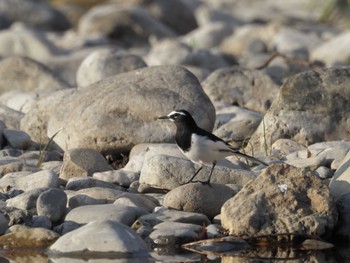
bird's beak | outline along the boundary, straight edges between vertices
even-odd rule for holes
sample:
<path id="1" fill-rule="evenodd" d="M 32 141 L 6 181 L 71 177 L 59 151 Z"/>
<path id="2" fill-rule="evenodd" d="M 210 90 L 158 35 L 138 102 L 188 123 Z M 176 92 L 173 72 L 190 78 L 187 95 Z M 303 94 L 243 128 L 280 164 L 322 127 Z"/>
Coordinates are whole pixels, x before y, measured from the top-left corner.
<path id="1" fill-rule="evenodd" d="M 162 116 L 160 117 L 156 118 L 158 119 L 169 119 L 169 117 L 167 116 Z"/>

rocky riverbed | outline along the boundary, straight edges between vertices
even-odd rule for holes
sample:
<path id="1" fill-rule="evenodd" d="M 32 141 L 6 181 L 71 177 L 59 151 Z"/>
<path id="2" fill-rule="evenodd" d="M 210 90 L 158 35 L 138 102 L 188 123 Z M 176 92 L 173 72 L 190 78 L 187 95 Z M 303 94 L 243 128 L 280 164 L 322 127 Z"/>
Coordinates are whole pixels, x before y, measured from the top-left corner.
<path id="1" fill-rule="evenodd" d="M 199 262 L 205 253 L 212 262 L 250 262 L 249 258 L 298 258 L 297 252 L 286 253 L 277 246 L 272 251 L 249 254 L 253 239 L 270 243 L 277 236 L 288 235 L 301 237 L 311 243 L 303 243 L 302 248 L 308 252 L 335 244 L 335 248 L 330 252 L 301 255 L 308 262 L 346 262 L 350 255 L 342 252 L 335 241 L 344 240 L 340 245 L 346 244 L 350 238 L 350 33 L 347 6 L 328 9 L 330 1 L 298 1 L 154 0 L 117 1 L 3 0 L 0 9 L 0 208 L 0 245 L 5 263 L 18 259 L 36 262 L 84 262 L 88 259 L 118 262 Z M 186 109 L 193 115 L 199 126 L 239 147 L 245 152 L 269 163 L 268 167 L 254 165 L 232 156 L 218 162 L 213 174 L 211 186 L 198 183 L 181 184 L 190 178 L 198 167 L 185 158 L 174 143 L 175 125 L 156 119 L 175 109 Z M 227 246 L 203 243 L 198 253 L 181 250 L 181 245 L 200 240 L 214 239 L 218 241 L 228 236 L 243 239 Z M 205 167 L 197 177 L 205 181 L 211 168 Z M 223 254 L 235 254 L 234 258 Z"/>

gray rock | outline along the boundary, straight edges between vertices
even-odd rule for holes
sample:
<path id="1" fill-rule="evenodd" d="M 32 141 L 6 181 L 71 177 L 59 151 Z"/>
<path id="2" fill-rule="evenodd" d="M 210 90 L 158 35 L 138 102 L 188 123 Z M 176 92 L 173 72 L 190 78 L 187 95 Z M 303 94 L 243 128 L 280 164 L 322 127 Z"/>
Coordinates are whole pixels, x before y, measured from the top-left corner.
<path id="1" fill-rule="evenodd" d="M 147 66 L 141 57 L 123 52 L 119 50 L 107 49 L 101 49 L 93 52 L 83 60 L 79 68 L 78 69 L 76 78 L 77 78 L 76 82 L 79 87 L 87 86 L 100 80 L 105 78 L 136 69 L 145 67 Z"/>
<path id="2" fill-rule="evenodd" d="M 158 201 L 156 199 L 148 197 L 147 195 L 135 194 L 129 193 L 125 193 L 125 194 L 118 198 L 114 203 L 115 204 L 120 204 L 128 206 L 135 207 L 143 209 L 149 213 L 151 213 L 156 207 L 160 205 Z"/>
<path id="3" fill-rule="evenodd" d="M 48 162 L 43 162 L 40 167 L 41 169 L 46 170 L 52 171 L 59 175 L 63 165 L 63 162 L 61 161 L 46 161 Z"/>
<path id="4" fill-rule="evenodd" d="M 107 182 L 119 185 L 125 187 L 129 187 L 132 182 L 140 180 L 139 179 L 140 174 L 137 172 L 129 171 L 122 169 L 118 169 L 120 170 L 115 170 L 102 172 L 98 172 L 93 174 L 93 178 Z"/>
<path id="5" fill-rule="evenodd" d="M 324 235 L 330 234 L 336 224 L 338 215 L 335 203 L 326 185 L 311 172 L 284 164 L 277 164 L 268 167 L 260 176 L 245 185 L 243 189 L 225 203 L 221 210 L 221 218 L 222 226 L 232 235 L 251 235 L 298 232 L 298 233 Z M 234 216 L 240 214 L 239 218 Z"/>
<path id="6" fill-rule="evenodd" d="M 159 0 L 154 1 L 140 1 L 145 9 L 149 12 L 152 16 L 161 21 L 166 25 L 178 33 L 182 35 L 187 33 L 193 30 L 198 26 L 195 18 L 193 9 L 189 5 L 187 1 L 170 0 L 166 2 Z"/>
<path id="7" fill-rule="evenodd" d="M 295 159 L 293 158 L 289 158 L 289 156 L 287 156 L 285 160 L 282 160 L 286 163 L 295 167 L 302 168 L 307 168 L 311 170 L 315 170 L 320 167 L 329 164 L 329 163 L 325 157 L 321 156 L 314 156 L 307 158 L 299 158 Z"/>
<path id="8" fill-rule="evenodd" d="M 72 221 L 66 221 L 61 224 L 55 227 L 54 228 L 53 230 L 61 235 L 63 235 L 67 233 L 77 229 L 81 227 L 82 225 Z"/>
<path id="9" fill-rule="evenodd" d="M 97 35 L 104 36 L 115 37 L 125 45 L 133 45 L 147 44 L 150 37 L 160 38 L 171 37 L 176 35 L 172 30 L 162 23 L 151 16 L 147 11 L 140 7 L 125 7 L 113 4 L 107 5 L 99 5 L 92 8 L 80 18 L 78 28 L 79 34 L 86 36 Z M 112 35 L 118 32 L 123 32 L 117 37 Z"/>
<path id="10" fill-rule="evenodd" d="M 112 203 L 118 198 L 124 194 L 125 192 L 119 190 L 113 189 L 104 188 L 96 187 L 91 187 L 93 188 L 88 188 L 77 191 L 66 191 L 68 199 L 68 207 L 72 209 L 73 208 L 85 205 L 101 204 Z"/>
<path id="11" fill-rule="evenodd" d="M 112 183 L 107 182 L 93 178 L 89 177 L 74 177 L 69 179 L 66 185 L 65 189 L 68 190 L 73 190 L 75 191 L 87 188 L 96 187 L 106 188 L 115 189 L 123 191 L 125 189 Z"/>
<path id="12" fill-rule="evenodd" d="M 332 195 L 338 200 L 341 196 L 350 192 L 350 152 L 349 152 L 344 159 L 337 170 L 336 170 L 334 175 L 332 179 L 329 184 L 329 189 Z"/>
<path id="13" fill-rule="evenodd" d="M 261 114 L 245 109 L 235 106 L 225 107 L 220 110 L 217 109 L 216 115 L 216 119 L 218 124 L 218 128 L 214 130 L 214 134 L 226 141 L 241 141 L 239 142 L 247 141 L 254 132 L 258 126 L 261 120 Z"/>
<path id="14" fill-rule="evenodd" d="M 19 27 L 15 28 L 12 27 L 11 30 L 4 30 L 0 32 L 0 55 L 7 56 L 22 56 L 30 58 L 39 61 L 45 60 L 46 59 L 54 54 L 62 54 L 62 50 L 59 49 L 49 41 L 46 35 L 42 32 L 33 30 L 29 30 L 24 28 Z M 16 74 L 16 72 L 11 72 L 13 73 L 9 75 Z M 18 60 L 23 61 L 22 58 Z M 28 68 L 29 72 L 32 71 Z M 25 68 L 22 69 L 25 70 Z"/>
<path id="15" fill-rule="evenodd" d="M 279 31 L 275 36 L 271 44 L 277 51 L 290 56 L 296 56 L 301 59 L 308 59 L 308 52 L 314 47 L 315 47 L 321 43 L 321 40 L 318 35 L 314 32 L 303 32 L 299 30 L 288 27 L 282 27 Z M 306 56 L 301 58 L 302 51 Z"/>
<path id="16" fill-rule="evenodd" d="M 0 92 L 3 93 L 7 91 L 19 90 L 26 92 L 36 91 L 38 96 L 41 96 L 50 92 L 63 89 L 67 89 L 68 85 L 63 81 L 56 76 L 54 74 L 51 70 L 42 64 L 32 59 L 23 57 L 10 57 L 0 61 L 0 74 L 1 78 L 0 83 Z"/>
<path id="17" fill-rule="evenodd" d="M 267 144 L 268 147 L 279 138 L 289 138 L 303 145 L 309 145 L 319 141 L 342 140 L 346 140 L 350 138 L 347 132 L 349 124 L 345 121 L 347 118 L 347 113 L 350 109 L 349 103 L 346 102 L 350 100 L 350 94 L 347 89 L 350 84 L 350 69 L 327 69 L 320 73 L 313 71 L 298 74 L 288 79 L 281 88 L 277 97 L 264 117 L 264 123 L 261 123 L 257 130 L 251 138 L 250 143 L 253 147 L 255 152 L 264 152 Z"/>
<path id="18" fill-rule="evenodd" d="M 196 49 L 189 46 L 176 40 L 172 39 L 166 39 L 153 44 L 151 49 L 145 58 L 146 63 L 151 66 L 160 65 L 188 65 L 195 66 L 207 69 L 211 71 L 219 68 L 226 67 L 232 65 L 226 60 L 222 54 L 208 50 L 204 49 Z"/>
<path id="19" fill-rule="evenodd" d="M 25 114 L 21 112 L 13 109 L 4 105 L 0 105 L 0 118 L 5 124 L 7 128 L 14 129 L 19 129 L 20 125 L 20 121 L 24 115 Z"/>
<path id="20" fill-rule="evenodd" d="M 260 71 L 255 70 L 243 69 L 236 67 L 226 68 L 215 70 L 202 84 L 203 88 L 213 102 L 222 102 L 228 105 L 237 105 L 241 107 L 260 112 L 264 112 L 267 110 L 274 99 L 279 88 L 272 80 L 269 76 Z"/>
<path id="21" fill-rule="evenodd" d="M 350 31 L 345 31 L 329 39 L 329 40 L 322 43 L 313 49 L 310 55 L 310 59 L 313 61 L 317 60 L 325 62 L 329 68 L 337 63 L 347 63 L 350 57 L 350 53 L 347 47 L 350 43 Z M 329 50 L 332 50 L 331 55 Z"/>
<path id="22" fill-rule="evenodd" d="M 184 158 L 184 156 L 181 152 L 176 144 L 170 143 L 158 143 L 160 144 L 152 143 L 143 143 L 134 146 L 131 150 L 129 156 L 129 160 L 124 169 L 128 171 L 132 171 L 140 173 L 145 160 L 147 160 L 156 155 L 165 155 L 177 157 Z"/>
<path id="23" fill-rule="evenodd" d="M 180 184 L 188 181 L 199 167 L 195 166 L 192 162 L 186 159 L 164 155 L 155 155 L 146 160 L 140 173 L 140 183 L 149 185 L 158 188 L 171 190 L 179 186 Z M 230 183 L 237 184 L 241 186 L 257 176 L 251 171 L 242 169 L 238 166 L 231 163 L 226 160 L 221 161 L 219 161 L 212 174 L 211 181 L 213 183 L 229 184 Z M 208 166 L 204 166 L 194 180 L 206 181 L 212 168 Z"/>
<path id="24" fill-rule="evenodd" d="M 215 116 L 215 111 L 209 99 L 205 94 L 197 80 L 190 72 L 178 66 L 162 66 L 158 67 L 148 67 L 117 75 L 101 81 L 83 89 L 59 91 L 38 101 L 21 120 L 21 129 L 29 133 L 33 141 L 47 142 L 46 131 L 49 138 L 59 130 L 62 129 L 53 140 L 64 149 L 71 149 L 79 147 L 85 147 L 97 150 L 101 152 L 118 153 L 130 150 L 133 145 L 144 142 L 157 142 L 174 140 L 174 126 L 160 121 L 155 121 L 155 118 L 168 113 L 176 107 L 185 108 L 192 112 L 201 127 L 208 130 L 212 130 Z M 136 105 L 147 105 L 147 107 L 140 107 Z"/>
<path id="25" fill-rule="evenodd" d="M 150 214 L 144 215 L 138 218 L 141 222 L 149 223 L 152 227 L 160 223 L 165 222 L 172 222 L 187 223 L 196 224 L 201 226 L 210 224 L 210 221 L 207 216 L 199 213 L 187 212 L 174 210 L 170 209 L 161 208 L 156 211 L 155 212 Z"/>
<path id="26" fill-rule="evenodd" d="M 59 189 L 52 188 L 40 194 L 37 200 L 36 205 L 37 214 L 40 216 L 46 216 L 54 223 L 58 222 L 63 219 L 66 213 L 67 196 L 65 192 L 63 190 Z"/>
<path id="27" fill-rule="evenodd" d="M 110 170 L 113 168 L 109 166 L 105 158 L 98 152 L 96 150 L 84 148 L 74 148 L 76 149 L 71 149 L 65 152 L 64 157 L 63 164 L 60 175 L 60 179 L 69 180 L 70 178 L 92 176 L 96 172 L 100 172 Z"/>
<path id="28" fill-rule="evenodd" d="M 339 214 L 339 218 L 336 230 L 335 232 L 337 236 L 340 236 L 344 238 L 349 239 L 350 237 L 350 204 L 350 194 L 349 193 L 342 195 L 337 201 L 337 206 Z"/>
<path id="29" fill-rule="evenodd" d="M 25 190 L 23 191 L 32 190 L 38 188 L 54 188 L 58 187 L 59 183 L 58 177 L 56 173 L 52 171 L 39 171 L 37 172 L 23 171 L 19 172 L 9 173 L 3 176 L 0 180 L 0 185 L 4 190 L 8 187 Z"/>
<path id="30" fill-rule="evenodd" d="M 26 133 L 20 130 L 10 129 L 4 129 L 2 133 L 8 145 L 13 148 L 18 149 L 26 150 L 27 149 L 32 145 L 32 142 L 30 136 Z"/>
<path id="31" fill-rule="evenodd" d="M 232 34 L 233 28 L 229 25 L 219 22 L 215 22 L 217 23 L 212 23 L 198 28 L 192 31 L 181 38 L 181 41 L 185 43 L 190 46 L 193 46 L 200 49 L 208 49 L 213 48 L 218 46 L 224 38 Z"/>
<path id="32" fill-rule="evenodd" d="M 169 208 L 180 210 L 187 212 L 193 212 L 205 214 L 210 220 L 214 217 L 219 214 L 222 206 L 227 200 L 234 196 L 237 192 L 230 188 L 224 185 L 220 184 L 203 185 L 200 183 L 196 183 L 194 184 L 187 184 L 176 188 L 167 193 L 164 198 L 164 207 Z"/>
<path id="33" fill-rule="evenodd" d="M 194 224 L 185 223 L 171 222 L 163 222 L 154 226 L 154 230 L 149 236 L 157 246 L 178 246 L 185 243 L 192 242 L 199 239 L 199 235 L 203 228 L 204 227 Z"/>
<path id="34" fill-rule="evenodd" d="M 0 12 L 5 19 L 12 23 L 19 21 L 26 25 L 43 30 L 50 30 L 54 31 L 59 30 L 66 30 L 70 28 L 70 24 L 67 18 L 60 12 L 52 6 L 45 1 L 39 1 L 11 0 L 3 0 L 0 7 Z"/>
<path id="35" fill-rule="evenodd" d="M 7 200 L 6 203 L 8 207 L 12 207 L 29 211 L 30 213 L 37 214 L 36 207 L 37 200 L 40 194 L 48 190 L 50 188 L 37 188 L 35 189 L 29 190 L 17 196 Z"/>
<path id="36" fill-rule="evenodd" d="M 71 221 L 75 222 L 79 224 L 86 224 L 93 221 L 97 221 L 102 222 L 106 220 L 112 220 L 126 225 L 131 226 L 138 216 L 137 212 L 140 211 L 134 207 L 132 207 L 120 204 L 102 204 L 100 205 L 88 205 L 75 208 L 70 211 L 65 217 L 65 221 Z"/>
<path id="37" fill-rule="evenodd" d="M 52 223 L 50 219 L 46 216 L 42 215 L 34 215 L 32 218 L 32 223 L 31 221 L 30 227 L 39 227 L 47 229 L 51 229 L 52 227 Z"/>
<path id="38" fill-rule="evenodd" d="M 71 256 L 75 254 L 77 256 L 84 252 L 85 256 L 105 253 L 110 256 L 114 254 L 114 253 L 119 256 L 138 257 L 143 256 L 145 261 L 148 254 L 147 246 L 144 241 L 132 230 L 128 227 L 120 223 L 110 220 L 100 222 L 92 222 L 66 234 L 59 238 L 49 249 L 49 254 L 57 254 L 62 255 L 66 254 Z"/>
<path id="39" fill-rule="evenodd" d="M 8 229 L 8 225 L 9 223 L 8 218 L 7 220 L 3 213 L 0 213 L 0 235 L 3 235 Z"/>
<path id="40" fill-rule="evenodd" d="M 332 178 L 334 174 L 334 171 L 330 169 L 329 168 L 324 166 L 319 166 L 321 167 L 318 167 L 315 171 L 316 174 L 319 178 L 324 179 Z"/>
<path id="41" fill-rule="evenodd" d="M 304 150 L 305 151 L 306 151 L 306 147 L 290 139 L 286 139 L 282 138 L 277 140 L 271 145 L 272 150 L 274 155 L 280 155 L 278 156 L 283 157 L 287 156 L 292 153 Z M 307 157 L 307 155 L 304 156 Z"/>

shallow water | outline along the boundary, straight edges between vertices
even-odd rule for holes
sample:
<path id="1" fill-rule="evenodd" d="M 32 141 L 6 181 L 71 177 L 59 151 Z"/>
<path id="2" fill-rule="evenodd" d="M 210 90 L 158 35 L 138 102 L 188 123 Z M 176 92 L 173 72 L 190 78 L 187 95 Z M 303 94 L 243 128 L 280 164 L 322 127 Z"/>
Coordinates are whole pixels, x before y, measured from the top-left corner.
<path id="1" fill-rule="evenodd" d="M 294 252 L 288 251 L 272 253 L 266 253 L 255 251 L 258 253 L 242 254 L 239 255 L 227 253 L 220 255 L 212 256 L 214 255 L 202 255 L 197 253 L 180 250 L 170 252 L 162 249 L 151 252 L 151 255 L 147 258 L 101 258 L 87 259 L 83 257 L 81 258 L 66 258 L 64 257 L 58 258 L 48 257 L 44 252 L 24 251 L 9 251 L 0 253 L 0 263 L 11 262 L 59 263 L 63 263 L 67 262 L 72 263 L 93 263 L 97 262 L 124 263 L 161 262 L 200 262 L 215 263 L 219 262 L 226 263 L 241 263 L 274 262 L 286 262 L 290 263 L 294 262 L 331 263 L 337 263 L 350 262 L 350 242 L 336 245 L 334 248 L 324 250 L 314 251 Z"/>

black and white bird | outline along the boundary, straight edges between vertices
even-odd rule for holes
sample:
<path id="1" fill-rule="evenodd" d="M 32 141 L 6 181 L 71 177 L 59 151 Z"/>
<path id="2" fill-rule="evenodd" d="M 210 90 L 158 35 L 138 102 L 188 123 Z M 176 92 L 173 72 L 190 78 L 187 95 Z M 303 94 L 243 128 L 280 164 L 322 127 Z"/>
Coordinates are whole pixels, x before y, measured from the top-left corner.
<path id="1" fill-rule="evenodd" d="M 189 112 L 185 110 L 174 110 L 167 115 L 157 118 L 160 119 L 167 119 L 175 123 L 176 127 L 176 134 L 175 139 L 178 146 L 183 154 L 194 163 L 200 165 L 199 169 L 194 174 L 187 183 L 192 182 L 195 177 L 203 167 L 205 165 L 212 165 L 208 180 L 200 182 L 210 185 L 210 180 L 215 166 L 218 160 L 223 159 L 228 156 L 234 155 L 245 158 L 253 162 L 259 163 L 268 166 L 268 164 L 251 156 L 244 154 L 218 137 L 211 133 L 198 127 L 195 121 Z"/>

